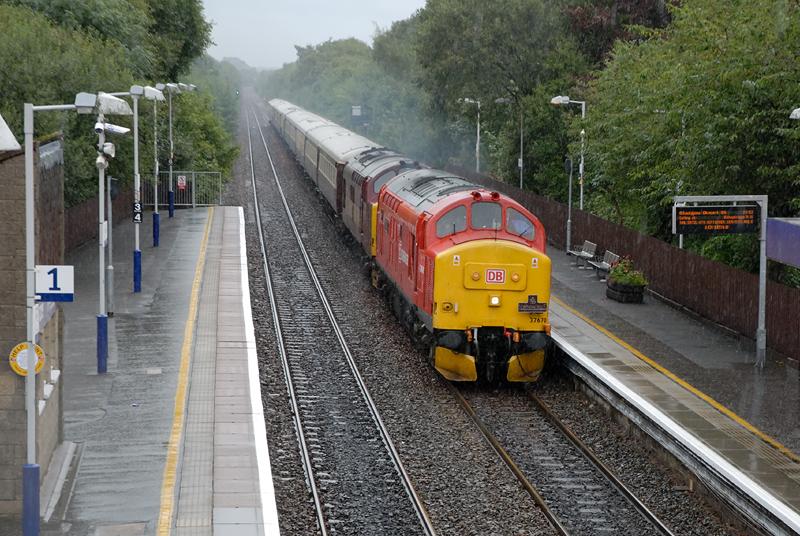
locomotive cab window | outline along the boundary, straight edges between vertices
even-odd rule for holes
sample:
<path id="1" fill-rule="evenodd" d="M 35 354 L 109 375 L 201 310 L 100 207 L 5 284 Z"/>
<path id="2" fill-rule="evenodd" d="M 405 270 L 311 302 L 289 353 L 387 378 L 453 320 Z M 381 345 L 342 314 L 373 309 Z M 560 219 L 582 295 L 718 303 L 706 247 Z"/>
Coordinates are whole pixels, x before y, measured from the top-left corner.
<path id="1" fill-rule="evenodd" d="M 490 202 L 477 202 L 472 204 L 471 217 L 471 227 L 474 229 L 500 229 L 502 226 L 502 207 L 498 203 Z"/>
<path id="2" fill-rule="evenodd" d="M 507 208 L 506 213 L 506 228 L 509 233 L 529 240 L 534 240 L 534 227 L 532 222 L 520 212 L 512 208 Z"/>
<path id="3" fill-rule="evenodd" d="M 442 238 L 465 230 L 467 226 L 466 209 L 464 205 L 455 207 L 443 215 L 436 223 L 436 231 L 437 237 Z"/>

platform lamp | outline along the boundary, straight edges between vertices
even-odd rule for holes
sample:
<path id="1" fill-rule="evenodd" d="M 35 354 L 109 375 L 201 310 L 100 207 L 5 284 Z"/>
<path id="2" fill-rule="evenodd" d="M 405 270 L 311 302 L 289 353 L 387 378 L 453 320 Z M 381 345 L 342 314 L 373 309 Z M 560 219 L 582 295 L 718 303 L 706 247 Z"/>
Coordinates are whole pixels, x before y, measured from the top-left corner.
<path id="1" fill-rule="evenodd" d="M 168 203 L 168 212 L 170 218 L 174 217 L 175 197 L 173 186 L 174 143 L 173 136 L 173 125 L 172 102 L 173 96 L 184 92 L 194 91 L 197 87 L 193 84 L 179 83 L 158 83 L 155 88 L 168 94 L 169 116 L 169 143 L 170 147 L 169 156 Z M 159 177 L 156 176 L 156 182 Z"/>
<path id="2" fill-rule="evenodd" d="M 162 92 L 150 86 L 133 85 L 128 92 L 111 93 L 111 95 L 119 97 L 128 96 L 132 97 L 133 107 L 134 164 L 134 204 L 141 209 L 141 177 L 139 167 L 138 102 L 140 98 L 155 101 L 163 101 L 164 97 Z M 134 240 L 133 263 L 133 293 L 141 292 L 141 284 L 142 272 L 139 224 L 141 223 L 141 212 L 134 213 Z M 113 296 L 113 280 L 109 279 L 112 287 L 110 296 Z M 154 228 L 154 236 L 157 236 L 157 232 Z M 110 270 L 109 275 L 114 272 Z"/>
<path id="3" fill-rule="evenodd" d="M 24 103 L 23 109 L 24 115 L 25 184 L 26 242 L 26 327 L 27 359 L 23 359 L 26 370 L 34 372 L 26 375 L 25 386 L 25 393 L 27 420 L 26 463 L 23 467 L 23 535 L 28 536 L 38 536 L 40 515 L 39 506 L 39 466 L 36 462 L 36 416 L 35 397 L 35 367 L 37 359 L 34 349 L 36 335 L 34 321 L 35 287 L 35 255 L 34 164 L 34 114 L 39 111 L 75 111 L 80 114 L 90 114 L 102 109 L 106 99 L 90 93 L 78 93 L 73 104 L 47 105 L 35 105 L 31 103 Z M 8 134 L 0 134 L 0 138 L 5 139 L 4 145 L 17 145 L 8 141 Z"/>
<path id="4" fill-rule="evenodd" d="M 795 108 L 791 113 L 789 117 L 793 120 L 800 120 L 800 108 Z"/>
<path id="5" fill-rule="evenodd" d="M 582 211 L 584 207 L 584 171 L 585 135 L 585 130 L 582 129 L 580 133 L 581 141 L 579 171 L 579 185 L 580 190 L 579 199 L 579 207 Z M 551 99 L 550 103 L 553 105 L 560 106 L 572 104 L 580 105 L 581 109 L 581 119 L 585 121 L 586 115 L 586 101 L 579 101 L 570 99 L 568 96 L 556 96 Z"/>
<path id="6" fill-rule="evenodd" d="M 480 121 L 481 101 L 478 99 L 466 98 L 457 99 L 459 103 L 474 104 L 477 106 L 477 114 L 476 137 L 476 146 L 475 150 L 476 166 L 476 173 L 480 173 L 480 135 L 481 131 L 480 126 Z"/>
<path id="7" fill-rule="evenodd" d="M 108 166 L 108 159 L 115 157 L 115 148 L 113 144 L 105 141 L 106 133 L 122 135 L 128 133 L 129 129 L 115 125 L 106 122 L 105 117 L 111 115 L 129 116 L 133 114 L 130 106 L 124 100 L 109 94 L 99 92 L 96 97 L 97 102 L 94 111 L 97 115 L 94 131 L 98 136 L 98 155 L 95 162 L 98 172 L 98 188 L 99 192 L 98 209 L 98 242 L 99 264 L 99 299 L 97 321 L 97 374 L 104 374 L 107 370 L 108 342 L 106 300 L 105 255 L 105 244 L 108 231 L 108 223 L 105 217 L 105 171 Z"/>

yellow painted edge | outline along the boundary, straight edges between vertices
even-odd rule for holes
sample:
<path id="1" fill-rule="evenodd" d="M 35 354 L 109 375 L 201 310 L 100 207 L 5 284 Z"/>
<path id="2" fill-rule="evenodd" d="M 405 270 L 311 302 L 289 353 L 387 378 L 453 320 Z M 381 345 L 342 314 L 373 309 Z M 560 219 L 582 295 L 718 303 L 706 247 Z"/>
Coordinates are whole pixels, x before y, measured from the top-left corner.
<path id="1" fill-rule="evenodd" d="M 593 321 L 555 296 L 551 296 L 551 299 L 629 351 L 639 359 L 707 403 L 720 412 L 730 418 L 749 431 L 794 461 L 800 463 L 800 457 L 777 440 L 768 435 L 711 397 L 685 381 L 609 331 Z"/>
<path id="2" fill-rule="evenodd" d="M 162 482 L 160 507 L 157 530 L 158 536 L 169 536 L 171 532 L 171 525 L 174 509 L 175 488 L 178 462 L 183 430 L 189 372 L 192 352 L 193 338 L 199 299 L 199 292 L 203 274 L 209 233 L 214 212 L 214 208 L 210 207 L 209 212 L 202 239 L 191 290 L 189 310 L 184 332 L 184 339 L 181 351 L 181 359 L 176 392 L 172 426 L 167 449 L 167 455 Z"/>

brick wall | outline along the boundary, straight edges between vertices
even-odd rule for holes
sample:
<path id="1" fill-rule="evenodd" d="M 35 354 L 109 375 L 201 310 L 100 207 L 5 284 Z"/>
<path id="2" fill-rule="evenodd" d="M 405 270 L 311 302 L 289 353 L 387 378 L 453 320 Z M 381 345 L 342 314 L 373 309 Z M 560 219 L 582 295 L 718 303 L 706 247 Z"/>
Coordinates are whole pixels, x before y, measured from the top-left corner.
<path id="1" fill-rule="evenodd" d="M 0 242 L 3 246 L 0 250 L 0 451 L 3 455 L 0 459 L 0 515 L 18 515 L 21 510 L 21 467 L 26 459 L 26 415 L 24 407 L 24 379 L 16 375 L 9 366 L 7 357 L 11 347 L 26 339 L 25 275 L 25 220 L 24 155 L 20 153 L 2 153 L 0 157 Z M 61 142 L 43 146 L 35 161 L 36 237 L 36 263 L 41 264 L 63 264 L 64 246 L 63 166 Z M 53 386 L 47 389 L 49 395 L 37 420 L 37 460 L 41 467 L 42 477 L 46 474 L 52 452 L 61 440 L 62 434 L 61 391 L 59 384 L 52 383 L 61 368 L 63 340 L 63 319 L 60 307 L 50 304 L 37 306 L 42 313 L 42 321 L 37 339 L 47 357 L 45 368 L 37 377 L 37 403 L 44 399 L 45 381 Z"/>
<path id="2" fill-rule="evenodd" d="M 98 221 L 98 203 L 97 196 L 67 209 L 65 215 L 66 232 L 65 237 L 65 249 L 68 253 L 78 246 L 97 237 Z M 132 216 L 133 187 L 122 187 L 118 196 L 113 202 L 113 215 L 115 223 Z"/>

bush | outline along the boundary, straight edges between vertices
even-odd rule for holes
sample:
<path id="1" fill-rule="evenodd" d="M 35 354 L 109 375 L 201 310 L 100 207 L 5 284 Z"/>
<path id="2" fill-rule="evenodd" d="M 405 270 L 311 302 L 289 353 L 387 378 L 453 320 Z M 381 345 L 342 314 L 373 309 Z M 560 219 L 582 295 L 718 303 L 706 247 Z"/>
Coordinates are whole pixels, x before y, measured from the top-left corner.
<path id="1" fill-rule="evenodd" d="M 633 262 L 628 256 L 613 265 L 609 273 L 609 279 L 613 279 L 618 284 L 634 286 L 645 286 L 649 283 L 641 271 L 635 269 Z"/>

